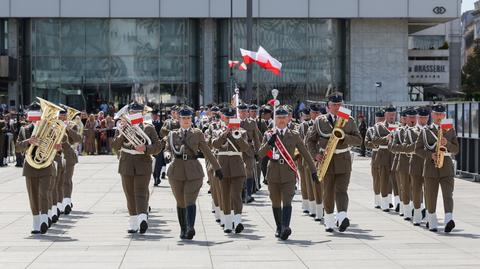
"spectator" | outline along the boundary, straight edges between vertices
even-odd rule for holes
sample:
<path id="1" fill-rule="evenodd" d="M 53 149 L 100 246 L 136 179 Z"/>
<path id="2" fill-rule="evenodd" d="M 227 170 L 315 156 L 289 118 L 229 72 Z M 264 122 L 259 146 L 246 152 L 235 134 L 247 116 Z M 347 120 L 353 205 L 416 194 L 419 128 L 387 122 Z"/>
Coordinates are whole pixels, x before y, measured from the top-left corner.
<path id="1" fill-rule="evenodd" d="M 85 152 L 89 155 L 94 155 L 95 153 L 95 132 L 96 124 L 95 115 L 91 114 L 86 122 L 84 131 L 85 135 L 85 146 L 84 144 Z"/>

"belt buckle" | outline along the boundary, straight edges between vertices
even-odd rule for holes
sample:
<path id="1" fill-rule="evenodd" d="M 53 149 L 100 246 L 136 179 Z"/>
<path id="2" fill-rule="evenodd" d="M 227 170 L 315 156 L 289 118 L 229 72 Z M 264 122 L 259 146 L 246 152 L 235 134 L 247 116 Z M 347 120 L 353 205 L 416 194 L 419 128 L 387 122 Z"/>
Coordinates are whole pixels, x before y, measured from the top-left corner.
<path id="1" fill-rule="evenodd" d="M 187 154 L 183 154 L 182 157 L 182 158 L 184 161 L 188 160 L 188 155 Z"/>
<path id="2" fill-rule="evenodd" d="M 280 159 L 278 160 L 279 164 L 282 164 L 283 166 L 284 162 L 284 159 Z"/>

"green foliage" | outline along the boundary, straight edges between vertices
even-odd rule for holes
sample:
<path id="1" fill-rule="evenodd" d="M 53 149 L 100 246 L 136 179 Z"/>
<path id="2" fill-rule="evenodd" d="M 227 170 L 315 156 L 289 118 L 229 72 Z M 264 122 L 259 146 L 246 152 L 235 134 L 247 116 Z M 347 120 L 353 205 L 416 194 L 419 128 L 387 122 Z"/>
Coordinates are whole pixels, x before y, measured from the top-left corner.
<path id="1" fill-rule="evenodd" d="M 462 90 L 466 95 L 466 100 L 480 100 L 480 47 L 476 47 L 473 53 L 468 57 L 467 61 L 462 70 L 461 78 L 462 80 Z"/>

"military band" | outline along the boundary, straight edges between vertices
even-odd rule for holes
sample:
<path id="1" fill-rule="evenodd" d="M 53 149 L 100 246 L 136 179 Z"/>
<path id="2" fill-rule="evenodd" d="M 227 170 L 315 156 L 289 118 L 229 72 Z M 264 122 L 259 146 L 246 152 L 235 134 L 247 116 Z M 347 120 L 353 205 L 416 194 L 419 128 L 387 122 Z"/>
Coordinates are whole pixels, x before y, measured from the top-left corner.
<path id="1" fill-rule="evenodd" d="M 243 206 L 256 206 L 254 195 L 262 186 L 262 182 L 267 185 L 275 224 L 275 237 L 286 241 L 291 235 L 292 204 L 298 185 L 303 214 L 313 217 L 315 221 L 322 221 L 326 232 L 345 232 L 351 224 L 348 215 L 349 198 L 348 189 L 352 174 L 352 148 L 362 145 L 362 138 L 350 111 L 345 107 L 342 93 L 334 92 L 328 96 L 325 105 L 312 104 L 300 110 L 300 122 L 294 119 L 292 106 L 280 105 L 276 99 L 261 107 L 240 102 L 218 106 L 213 104 L 206 107 L 206 111 L 193 122 L 194 110 L 186 105 L 172 106 L 170 118 L 162 122 L 154 115 L 152 124 L 142 121 L 149 108 L 140 102 L 132 102 L 115 114 L 116 126 L 112 146 L 119 156 L 118 172 L 121 178 L 129 215 L 127 232 L 145 234 L 148 229 L 149 207 L 149 182 L 153 171 L 154 185 L 158 186 L 161 178 L 167 177 L 175 200 L 181 239 L 191 240 L 195 237 L 196 204 L 205 176 L 204 169 L 198 158 L 205 158 L 205 168 L 211 195 L 213 219 L 221 225 L 223 233 L 235 235 L 244 232 Z M 453 158 L 459 150 L 456 132 L 446 118 L 445 106 L 437 104 L 430 107 L 408 108 L 400 112 L 400 122 L 396 121 L 398 111 L 391 105 L 375 112 L 375 123 L 367 129 L 364 141 L 365 147 L 371 151 L 371 167 L 373 198 L 373 207 L 388 212 L 393 208 L 398 215 L 415 226 L 425 225 L 431 231 L 438 231 L 437 204 L 439 186 L 442 190 L 445 232 L 449 234 L 455 227 L 453 212 L 454 166 Z M 33 221 L 31 234 L 45 234 L 50 226 L 58 222 L 62 214 L 69 215 L 73 208 L 72 197 L 74 168 L 78 161 L 75 144 L 82 142 L 79 128 L 73 120 L 79 111 L 66 106 L 57 106 L 40 98 L 40 104 L 32 103 L 26 111 L 33 116 L 28 123 L 20 128 L 15 147 L 18 154 L 25 155 L 23 168 Z M 157 160 L 153 169 L 152 157 Z M 40 155 L 45 150 L 49 155 Z M 47 130 L 53 133 L 47 136 Z"/>

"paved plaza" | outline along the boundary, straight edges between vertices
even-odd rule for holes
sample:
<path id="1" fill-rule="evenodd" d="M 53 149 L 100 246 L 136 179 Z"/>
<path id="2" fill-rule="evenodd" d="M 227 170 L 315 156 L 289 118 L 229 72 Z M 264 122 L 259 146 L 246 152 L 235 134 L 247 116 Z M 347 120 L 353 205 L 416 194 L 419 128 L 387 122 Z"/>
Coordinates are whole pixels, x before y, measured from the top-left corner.
<path id="1" fill-rule="evenodd" d="M 373 208 L 373 199 L 369 163 L 368 159 L 356 158 L 349 190 L 350 198 L 349 215 L 353 226 L 344 233 L 326 233 L 322 225 L 309 217 L 301 215 L 301 195 L 295 195 L 292 222 L 293 235 L 285 243 L 274 238 L 274 221 L 266 187 L 257 195 L 254 203 L 244 207 L 245 231 L 241 234 L 225 235 L 211 214 L 211 199 L 205 183 L 198 200 L 196 230 L 197 234 L 193 241 L 180 241 L 174 199 L 167 181 L 163 181 L 160 188 L 151 188 L 151 203 L 150 228 L 145 235 L 130 235 L 126 233 L 127 219 L 126 202 L 117 170 L 118 162 L 114 156 L 82 156 L 74 174 L 73 213 L 69 216 L 64 216 L 43 236 L 30 236 L 31 220 L 25 183 L 21 169 L 12 166 L 0 169 L 0 268 L 89 268 L 317 268 L 480 268 L 480 184 L 458 179 L 455 183 L 455 206 L 454 217 L 458 228 L 446 236 L 443 232 L 433 233 L 423 228 L 415 227 L 394 213 L 389 214 Z M 440 195 L 438 216 L 443 225 L 443 206 Z"/>

